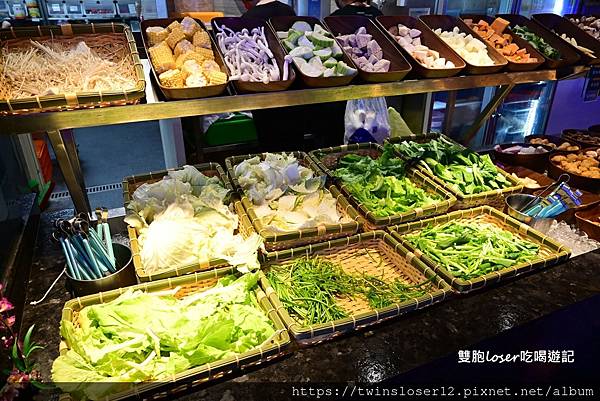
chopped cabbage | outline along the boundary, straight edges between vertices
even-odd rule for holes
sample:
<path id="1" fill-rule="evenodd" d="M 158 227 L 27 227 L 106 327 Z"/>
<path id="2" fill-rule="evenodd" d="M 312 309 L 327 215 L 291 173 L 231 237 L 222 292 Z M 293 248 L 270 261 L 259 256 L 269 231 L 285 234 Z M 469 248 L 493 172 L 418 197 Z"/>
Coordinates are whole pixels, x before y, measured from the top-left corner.
<path id="1" fill-rule="evenodd" d="M 334 224 L 347 221 L 337 210 L 337 201 L 328 190 L 323 189 L 325 182 L 325 176 L 314 176 L 312 170 L 300 165 L 297 159 L 291 154 L 277 154 L 267 153 L 263 161 L 259 156 L 245 160 L 235 167 L 234 172 L 239 184 L 254 206 L 254 211 L 261 222 L 267 229 L 277 232 L 295 231 L 301 229 L 326 224 Z"/>
<path id="2" fill-rule="evenodd" d="M 185 166 L 182 170 L 172 171 L 159 182 L 141 185 L 134 193 L 132 202 L 128 206 L 130 214 L 125 219 L 127 223 L 136 228 L 139 233 L 140 256 L 146 273 L 155 274 L 173 268 L 205 263 L 212 259 L 222 259 L 242 271 L 249 271 L 258 268 L 257 251 L 262 245 L 260 237 L 256 233 L 245 239 L 240 235 L 234 233 L 238 226 L 238 218 L 225 203 L 229 192 L 222 184 L 218 177 L 207 177 L 192 166 Z"/>

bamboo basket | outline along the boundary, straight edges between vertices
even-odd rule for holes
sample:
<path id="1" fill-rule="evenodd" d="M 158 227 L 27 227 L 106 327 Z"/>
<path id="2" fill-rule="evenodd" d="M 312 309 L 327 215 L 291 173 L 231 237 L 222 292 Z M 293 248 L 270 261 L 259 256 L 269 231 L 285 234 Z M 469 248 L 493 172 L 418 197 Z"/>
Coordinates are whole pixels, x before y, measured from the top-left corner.
<path id="1" fill-rule="evenodd" d="M 391 227 L 389 229 L 393 236 L 415 255 L 439 274 L 458 292 L 465 293 L 482 288 L 490 284 L 502 281 L 536 270 L 542 269 L 567 260 L 570 255 L 570 250 L 552 239 L 533 229 L 529 226 L 489 206 L 482 206 L 476 208 L 452 212 L 445 215 Z M 478 216 L 526 240 L 541 245 L 538 257 L 530 261 L 514 265 L 473 279 L 465 280 L 455 277 L 444 267 L 438 264 L 403 238 L 403 234 L 416 232 L 430 225 L 434 225 L 465 218 L 474 218 Z"/>
<path id="2" fill-rule="evenodd" d="M 128 226 L 128 233 L 130 240 L 130 244 L 134 266 L 139 280 L 145 282 L 180 276 L 199 271 L 203 271 L 222 268 L 228 266 L 228 262 L 222 259 L 207 259 L 196 264 L 176 267 L 156 274 L 151 274 L 147 273 L 143 265 L 140 254 L 141 248 L 138 239 L 139 234 L 135 228 Z M 138 187 L 144 183 L 153 183 L 159 181 L 170 172 L 177 169 L 169 169 L 141 175 L 131 176 L 124 178 L 122 185 L 123 189 L 124 205 L 126 209 L 131 201 L 133 194 Z M 205 175 L 211 177 L 215 176 L 219 177 L 226 188 L 232 190 L 231 184 L 221 166 L 216 163 L 206 163 L 193 166 Z M 241 235 L 246 238 L 252 234 L 253 230 L 242 206 L 238 200 L 233 199 L 230 203 L 230 209 L 232 206 L 239 219 L 238 230 Z"/>
<path id="3" fill-rule="evenodd" d="M 339 179 L 334 176 L 334 170 L 337 166 L 340 158 L 349 153 L 357 154 L 377 159 L 383 152 L 383 147 L 376 143 L 362 143 L 319 149 L 308 153 L 318 167 L 330 177 L 339 186 L 342 191 L 355 205 L 365 220 L 363 224 L 366 230 L 380 229 L 393 224 L 397 224 L 428 216 L 444 213 L 457 201 L 456 197 L 429 178 L 418 169 L 412 168 L 406 172 L 411 181 L 431 194 L 436 194 L 442 197 L 440 201 L 428 206 L 416 208 L 410 211 L 385 217 L 378 217 L 355 197 L 347 186 Z"/>
<path id="4" fill-rule="evenodd" d="M 348 274 L 368 274 L 380 277 L 387 281 L 400 279 L 410 284 L 416 284 L 431 278 L 432 286 L 426 295 L 378 309 L 372 309 L 364 298 L 338 299 L 337 304 L 350 314 L 347 318 L 320 324 L 305 326 L 290 315 L 281 302 L 266 276 L 262 276 L 260 282 L 271 303 L 276 309 L 287 328 L 297 342 L 307 345 L 323 342 L 352 331 L 360 329 L 445 300 L 452 292 L 450 286 L 390 235 L 382 231 L 372 231 L 352 236 L 272 253 L 265 256 L 263 271 L 267 271 L 273 265 L 285 264 L 294 259 L 306 256 L 319 256 L 335 263 L 339 263 Z M 375 260 L 380 258 L 381 262 Z"/>
<path id="5" fill-rule="evenodd" d="M 0 41 L 2 46 L 18 46 L 32 39 L 36 40 L 54 38 L 69 41 L 85 41 L 92 49 L 99 40 L 116 44 L 121 43 L 125 44 L 125 50 L 130 59 L 135 74 L 136 86 L 131 89 L 117 91 L 97 92 L 80 92 L 12 99 L 0 99 L 0 114 L 17 114 L 46 111 L 60 111 L 84 108 L 102 107 L 137 103 L 145 94 L 145 82 L 144 73 L 134 38 L 130 29 L 127 25 L 118 23 L 94 23 L 88 24 L 19 27 L 0 30 Z"/>
<path id="6" fill-rule="evenodd" d="M 290 338 L 283 323 L 260 286 L 255 292 L 259 305 L 266 314 L 276 330 L 272 337 L 260 346 L 238 355 L 196 367 L 174 375 L 170 381 L 154 382 L 130 383 L 130 388 L 121 392 L 107 396 L 103 400 L 117 400 L 135 398 L 157 400 L 172 399 L 178 394 L 189 391 L 208 381 L 214 380 L 252 366 L 261 364 L 283 355 L 285 349 L 290 343 Z M 156 292 L 181 287 L 175 296 L 181 297 L 210 289 L 222 276 L 235 273 L 233 269 L 226 269 L 219 272 L 194 273 L 186 276 L 137 285 L 78 298 L 67 301 L 62 311 L 62 321 L 77 322 L 78 312 L 86 306 L 95 305 L 108 302 L 116 298 L 128 289 L 142 290 L 148 292 Z M 65 354 L 70 347 L 63 338 L 60 344 L 59 351 L 60 355 Z M 58 398 L 62 401 L 71 401 L 75 399 L 69 394 L 64 393 Z"/>
<path id="7" fill-rule="evenodd" d="M 495 208 L 501 211 L 504 210 L 505 204 L 504 200 L 505 196 L 515 193 L 523 191 L 523 185 L 516 179 L 500 168 L 496 167 L 496 170 L 508 180 L 513 186 L 501 189 L 496 189 L 475 194 L 467 195 L 463 194 L 462 192 L 451 186 L 443 180 L 430 172 L 422 166 L 417 166 L 422 172 L 438 184 L 456 196 L 457 201 L 450 209 L 450 211 L 465 209 L 483 205 L 487 205 Z M 463 145 L 459 144 L 443 134 L 431 134 L 428 136 L 419 137 L 413 142 L 424 143 L 428 142 L 432 139 L 437 139 L 441 137 L 466 149 Z M 395 138 L 388 141 L 393 144 L 403 142 L 405 138 Z M 397 154 L 401 157 L 405 157 L 399 153 Z"/>
<path id="8" fill-rule="evenodd" d="M 254 206 L 250 200 L 244 193 L 235 176 L 235 166 L 245 160 L 257 156 L 263 158 L 267 153 L 227 157 L 225 163 L 230 179 L 238 193 L 245 211 L 249 218 L 255 231 L 264 239 L 264 244 L 267 251 L 272 251 L 301 246 L 306 244 L 329 240 L 354 234 L 360 229 L 360 215 L 335 186 L 331 185 L 327 188 L 337 201 L 337 210 L 349 222 L 334 224 L 325 224 L 301 230 L 279 233 L 273 232 L 264 226 L 254 211 Z M 302 152 L 292 152 L 300 164 L 311 169 L 318 175 L 323 174 L 306 153 Z"/>

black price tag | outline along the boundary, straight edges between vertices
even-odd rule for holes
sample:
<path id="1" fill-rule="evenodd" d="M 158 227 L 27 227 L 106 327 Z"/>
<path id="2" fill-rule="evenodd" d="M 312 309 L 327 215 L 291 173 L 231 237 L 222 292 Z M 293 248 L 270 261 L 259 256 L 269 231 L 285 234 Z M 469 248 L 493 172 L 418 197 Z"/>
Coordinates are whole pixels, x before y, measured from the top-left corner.
<path id="1" fill-rule="evenodd" d="M 583 97 L 585 102 L 595 101 L 598 97 L 600 93 L 600 67 L 596 66 L 590 68 L 586 77 L 586 82 L 584 88 Z"/>

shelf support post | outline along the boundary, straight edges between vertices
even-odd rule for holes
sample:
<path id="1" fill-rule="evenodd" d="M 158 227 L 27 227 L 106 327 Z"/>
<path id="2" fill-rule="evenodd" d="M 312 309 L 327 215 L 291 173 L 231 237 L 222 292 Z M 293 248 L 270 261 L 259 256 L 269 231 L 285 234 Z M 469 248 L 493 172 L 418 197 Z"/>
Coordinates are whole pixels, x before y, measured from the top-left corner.
<path id="1" fill-rule="evenodd" d="M 494 96 L 482 111 L 466 133 L 464 140 L 465 145 L 469 144 L 483 125 L 490 117 L 496 110 L 513 88 L 514 88 L 515 84 L 511 83 L 507 85 L 499 86 Z"/>
<path id="2" fill-rule="evenodd" d="M 72 130 L 53 130 L 47 132 L 48 137 L 55 153 L 59 167 L 62 173 L 73 203 L 77 212 L 92 212 L 87 194 L 76 146 Z"/>

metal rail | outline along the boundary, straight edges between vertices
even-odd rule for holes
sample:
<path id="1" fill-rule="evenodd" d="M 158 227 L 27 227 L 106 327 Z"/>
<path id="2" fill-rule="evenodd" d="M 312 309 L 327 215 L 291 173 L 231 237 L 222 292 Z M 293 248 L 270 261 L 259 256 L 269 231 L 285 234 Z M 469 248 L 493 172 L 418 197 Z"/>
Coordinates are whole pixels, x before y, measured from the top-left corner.
<path id="1" fill-rule="evenodd" d="M 90 207 L 74 142 L 71 133 L 60 131 L 66 129 L 145 121 L 188 117 L 230 112 L 332 102 L 353 99 L 374 97 L 406 95 L 492 86 L 511 88 L 516 84 L 572 78 L 579 76 L 588 70 L 584 67 L 573 67 L 561 70 L 550 70 L 455 77 L 438 79 L 410 80 L 388 83 L 356 85 L 340 87 L 290 90 L 279 92 L 240 95 L 177 101 L 161 101 L 155 96 L 151 85 L 147 89 L 146 103 L 132 105 L 53 112 L 35 113 L 6 116 L 0 116 L 0 135 L 21 134 L 39 131 L 46 131 L 58 158 L 59 166 L 65 177 L 71 197 L 78 212 L 90 212 Z M 498 99 L 488 113 L 484 113 L 478 124 L 481 125 L 502 99 Z M 504 96 L 508 93 L 508 89 L 502 92 Z"/>
<path id="2" fill-rule="evenodd" d="M 560 79 L 565 76 L 572 77 L 586 71 L 586 67 L 574 67 L 566 71 L 546 70 L 456 77 L 436 79 L 410 80 L 388 83 L 353 85 L 342 87 L 291 90 L 278 92 L 250 94 L 178 101 L 161 101 L 149 98 L 148 103 L 132 105 L 55 112 L 33 113 L 20 115 L 0 116 L 0 134 L 16 134 L 125 123 L 185 117 L 240 111 L 332 102 L 361 98 L 404 95 L 464 89 L 478 87 L 514 85 L 518 84 Z"/>

